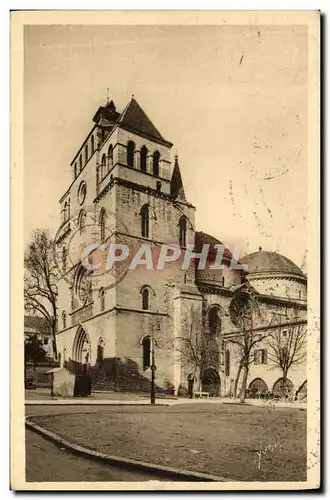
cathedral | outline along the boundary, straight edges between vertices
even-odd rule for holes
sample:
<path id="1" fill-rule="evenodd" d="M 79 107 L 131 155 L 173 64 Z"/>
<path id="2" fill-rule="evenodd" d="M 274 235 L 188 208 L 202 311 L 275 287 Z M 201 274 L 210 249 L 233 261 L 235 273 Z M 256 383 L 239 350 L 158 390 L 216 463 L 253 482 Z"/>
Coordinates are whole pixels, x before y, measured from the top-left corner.
<path id="1" fill-rule="evenodd" d="M 195 388 L 214 396 L 231 395 L 237 378 L 241 356 L 234 341 L 239 333 L 230 316 L 230 306 L 234 296 L 248 286 L 257 295 L 260 313 L 258 322 L 253 325 L 254 333 L 261 341 L 254 344 L 246 388 L 262 391 L 275 391 L 283 386 L 283 372 L 275 360 L 276 356 L 265 336 L 265 331 L 278 332 L 284 343 L 293 330 L 307 330 L 307 278 L 298 266 L 280 253 L 260 250 L 244 256 L 236 266 L 230 248 L 223 252 L 221 266 L 201 265 L 192 258 L 188 266 L 182 266 L 185 248 L 194 248 L 195 255 L 200 255 L 204 247 L 215 249 L 222 245 L 218 239 L 195 229 L 195 208 L 186 196 L 177 156 L 172 154 L 172 143 L 165 139 L 151 121 L 133 96 L 124 110 L 119 112 L 112 100 L 96 110 L 91 128 L 71 162 L 72 182 L 60 200 L 61 224 L 55 239 L 56 254 L 60 271 L 57 345 L 62 365 L 75 372 L 83 366 L 91 372 L 93 388 L 134 391 L 147 391 L 150 386 L 152 362 L 155 367 L 156 390 L 186 395 L 189 376 L 195 375 Z M 182 250 L 181 255 L 162 268 L 141 263 L 132 269 L 127 264 L 139 247 L 147 245 L 153 258 L 159 256 L 163 245 L 175 245 Z M 128 260 L 118 261 L 110 271 L 100 261 L 97 266 L 90 265 L 92 252 L 86 251 L 86 245 L 100 256 L 100 249 L 108 249 L 110 243 L 119 249 L 128 248 Z M 307 373 L 306 362 L 301 355 L 290 366 L 284 382 L 296 391 L 307 389 Z M 212 355 L 205 355 L 202 365 L 194 362 L 200 355 L 199 345 L 205 337 Z M 200 371 L 197 378 L 196 371 L 197 364 Z"/>

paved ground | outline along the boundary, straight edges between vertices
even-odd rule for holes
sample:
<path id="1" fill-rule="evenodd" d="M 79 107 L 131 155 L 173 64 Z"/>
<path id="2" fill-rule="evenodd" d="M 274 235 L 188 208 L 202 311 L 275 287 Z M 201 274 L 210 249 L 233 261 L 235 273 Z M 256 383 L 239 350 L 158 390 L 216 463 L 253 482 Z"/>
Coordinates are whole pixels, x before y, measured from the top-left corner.
<path id="1" fill-rule="evenodd" d="M 40 415 L 34 420 L 39 424 L 76 443 L 105 453 L 182 468 L 219 475 L 233 480 L 262 481 L 304 481 L 306 477 L 306 412 L 302 409 L 262 407 L 244 405 L 215 403 L 197 403 L 162 407 L 142 406 L 83 406 L 79 407 L 65 406 L 26 406 L 26 415 Z"/>
<path id="2" fill-rule="evenodd" d="M 39 388 L 36 390 L 25 390 L 25 399 L 26 405 L 62 405 L 62 404 L 79 406 L 86 405 L 110 405 L 114 404 L 127 405 L 150 405 L 150 397 L 146 394 L 140 394 L 104 391 L 105 392 L 94 392 L 88 397 L 51 397 L 48 388 Z M 245 404 L 262 407 L 307 408 L 306 402 L 272 401 L 267 401 L 256 399 L 247 399 Z M 164 397 L 156 396 L 156 404 L 163 405 L 172 405 L 193 404 L 200 403 L 201 399 L 193 399 L 181 398 L 170 396 Z M 240 404 L 238 400 L 234 400 L 227 398 L 210 398 L 206 399 L 202 399 L 203 403 L 214 404 Z"/>
<path id="3" fill-rule="evenodd" d="M 60 448 L 46 440 L 39 435 L 27 429 L 26 434 L 26 481 L 31 482 L 47 482 L 51 481 L 55 482 L 59 481 L 63 482 L 82 481 L 86 482 L 103 481 L 133 481 L 166 480 L 163 478 L 158 478 L 154 474 L 142 473 L 130 471 L 78 457 Z"/>
<path id="4" fill-rule="evenodd" d="M 128 400 L 135 401 L 146 400 L 148 399 L 148 395 L 137 394 L 133 393 L 115 392 L 105 391 L 101 392 L 94 392 L 87 398 L 74 398 L 77 400 L 99 400 L 103 401 L 112 400 Z M 33 390 L 25 390 L 25 399 L 30 401 L 37 400 L 45 400 L 43 401 L 52 400 L 62 400 L 73 399 L 71 398 L 58 396 L 54 397 L 51 396 L 49 388 L 38 388 Z"/>

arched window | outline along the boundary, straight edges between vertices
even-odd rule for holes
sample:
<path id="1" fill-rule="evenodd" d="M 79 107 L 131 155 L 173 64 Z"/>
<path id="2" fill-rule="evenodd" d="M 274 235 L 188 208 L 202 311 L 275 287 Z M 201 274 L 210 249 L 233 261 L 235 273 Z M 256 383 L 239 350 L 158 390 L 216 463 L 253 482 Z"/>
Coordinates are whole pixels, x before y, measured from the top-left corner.
<path id="1" fill-rule="evenodd" d="M 110 145 L 108 151 L 108 171 L 112 168 L 113 164 L 113 147 L 114 146 Z"/>
<path id="2" fill-rule="evenodd" d="M 78 221 L 78 223 L 80 231 L 81 232 L 83 231 L 85 227 L 85 223 L 86 215 L 84 211 L 85 210 L 81 210 L 79 214 Z"/>
<path id="3" fill-rule="evenodd" d="M 86 144 L 85 147 L 85 163 L 87 163 L 88 159 L 88 144 Z"/>
<path id="4" fill-rule="evenodd" d="M 82 155 L 80 155 L 79 159 L 79 163 L 80 171 L 82 171 L 83 166 L 82 159 Z"/>
<path id="5" fill-rule="evenodd" d="M 149 368 L 151 364 L 151 340 L 150 336 L 145 336 L 142 342 L 142 352 L 143 366 L 143 370 L 145 370 Z"/>
<path id="6" fill-rule="evenodd" d="M 141 148 L 140 155 L 140 168 L 141 172 L 147 172 L 147 158 L 148 150 L 146 146 L 144 146 Z"/>
<path id="7" fill-rule="evenodd" d="M 105 292 L 103 288 L 101 288 L 99 292 L 100 304 L 100 310 L 103 311 L 104 311 L 105 307 Z"/>
<path id="8" fill-rule="evenodd" d="M 67 218 L 67 202 L 65 202 L 64 205 L 62 213 L 62 218 L 63 222 L 66 222 Z"/>
<path id="9" fill-rule="evenodd" d="M 251 390 L 254 392 L 264 392 L 268 391 L 268 389 L 267 385 L 264 381 L 264 380 L 260 378 L 256 378 L 250 383 L 249 388 Z"/>
<path id="10" fill-rule="evenodd" d="M 127 146 L 127 165 L 131 167 L 134 167 L 134 159 L 135 147 L 135 143 L 132 141 L 128 141 Z"/>
<path id="11" fill-rule="evenodd" d="M 100 338 L 98 342 L 97 349 L 96 365 L 100 368 L 101 368 L 103 363 L 104 357 L 104 342 L 102 338 Z"/>
<path id="12" fill-rule="evenodd" d="M 157 176 L 158 178 L 159 174 L 159 170 L 160 154 L 157 150 L 153 155 L 153 175 Z"/>
<path id="13" fill-rule="evenodd" d="M 62 314 L 62 319 L 63 329 L 66 329 L 66 313 L 64 310 Z"/>
<path id="14" fill-rule="evenodd" d="M 221 332 L 221 319 L 219 315 L 219 308 L 215 306 L 210 309 L 208 317 L 209 319 L 209 330 L 211 335 L 214 336 L 218 337 Z"/>
<path id="15" fill-rule="evenodd" d="M 91 154 L 95 153 L 94 152 L 94 137 L 92 134 L 91 139 Z"/>
<path id="16" fill-rule="evenodd" d="M 186 245 L 186 239 L 187 225 L 187 221 L 185 217 L 181 217 L 179 221 L 179 240 L 180 246 L 185 247 Z"/>
<path id="17" fill-rule="evenodd" d="M 286 396 L 292 391 L 294 386 L 292 382 L 288 379 L 280 378 L 275 383 L 273 387 L 273 392 L 282 396 Z"/>
<path id="18" fill-rule="evenodd" d="M 142 291 L 142 309 L 144 310 L 148 310 L 149 308 L 149 292 L 148 288 L 144 288 Z"/>
<path id="19" fill-rule="evenodd" d="M 149 236 L 149 209 L 148 205 L 144 205 L 142 208 L 140 213 L 141 217 L 141 233 L 142 237 L 148 238 Z"/>
<path id="20" fill-rule="evenodd" d="M 67 252 L 65 247 L 63 245 L 62 252 L 62 265 L 64 273 L 66 271 L 67 263 Z"/>
<path id="21" fill-rule="evenodd" d="M 228 350 L 226 350 L 225 357 L 225 372 L 226 376 L 230 376 L 230 351 Z"/>
<path id="22" fill-rule="evenodd" d="M 77 176 L 77 164 L 75 161 L 74 168 L 74 178 L 78 177 Z"/>
<path id="23" fill-rule="evenodd" d="M 101 181 L 104 177 L 106 173 L 106 154 L 104 154 L 102 155 L 101 164 L 101 175 L 100 179 Z"/>
<path id="24" fill-rule="evenodd" d="M 105 238 L 105 229 L 106 217 L 106 213 L 105 209 L 103 209 L 101 210 L 100 219 L 100 234 L 101 240 L 102 242 Z"/>

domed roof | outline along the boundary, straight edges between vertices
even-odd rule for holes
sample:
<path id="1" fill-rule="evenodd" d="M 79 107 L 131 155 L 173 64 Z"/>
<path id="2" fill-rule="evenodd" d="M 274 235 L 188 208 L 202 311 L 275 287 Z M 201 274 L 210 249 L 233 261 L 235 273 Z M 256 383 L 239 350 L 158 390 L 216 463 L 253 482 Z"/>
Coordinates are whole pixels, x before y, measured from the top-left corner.
<path id="1" fill-rule="evenodd" d="M 212 236 L 208 234 L 201 232 L 195 231 L 195 252 L 201 252 L 204 244 L 209 244 L 210 246 L 208 261 L 209 263 L 213 263 L 216 255 L 216 249 L 214 249 L 214 245 L 223 245 L 219 240 Z M 232 261 L 232 255 L 229 249 L 225 247 L 223 254 L 222 264 Z"/>
<path id="2" fill-rule="evenodd" d="M 231 267 L 235 260 L 230 250 L 217 239 L 212 236 L 202 232 L 195 232 L 195 252 L 199 253 L 202 251 L 204 243 L 210 245 L 209 247 L 207 260 L 204 268 L 200 269 L 198 267 L 199 262 L 196 258 L 195 265 L 195 273 L 196 282 L 200 284 L 202 283 L 219 287 L 228 287 L 241 282 L 242 274 L 242 269 L 232 270 Z M 219 260 L 221 255 L 222 245 L 223 247 L 222 262 L 223 268 L 214 265 L 215 263 L 220 264 L 217 260 L 219 251 Z"/>
<path id="3" fill-rule="evenodd" d="M 240 261 L 243 264 L 247 265 L 246 274 L 262 273 L 267 274 L 273 273 L 296 274 L 294 275 L 304 276 L 304 275 L 300 268 L 293 262 L 288 258 L 276 252 L 266 251 L 261 250 L 256 252 L 249 254 L 243 257 Z"/>

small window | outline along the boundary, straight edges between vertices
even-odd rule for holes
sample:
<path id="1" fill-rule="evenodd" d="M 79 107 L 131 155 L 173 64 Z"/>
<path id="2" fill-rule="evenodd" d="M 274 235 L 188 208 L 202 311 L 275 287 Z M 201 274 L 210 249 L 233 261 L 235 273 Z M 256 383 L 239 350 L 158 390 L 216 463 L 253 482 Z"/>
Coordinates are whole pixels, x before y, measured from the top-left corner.
<path id="1" fill-rule="evenodd" d="M 127 144 L 127 165 L 131 167 L 134 167 L 134 158 L 135 148 L 135 144 L 133 141 L 129 141 Z"/>
<path id="2" fill-rule="evenodd" d="M 185 247 L 186 245 L 186 238 L 187 226 L 187 222 L 185 217 L 181 217 L 179 223 L 179 240 L 180 246 Z"/>
<path id="3" fill-rule="evenodd" d="M 63 247 L 62 250 L 62 265 L 64 273 L 66 271 L 67 263 L 67 252 L 65 247 Z"/>
<path id="4" fill-rule="evenodd" d="M 108 151 L 108 171 L 112 168 L 113 164 L 113 147 L 114 146 L 110 145 Z"/>
<path id="5" fill-rule="evenodd" d="M 160 154 L 157 150 L 153 155 L 153 175 L 159 177 L 159 170 Z"/>
<path id="6" fill-rule="evenodd" d="M 145 370 L 149 368 L 151 364 L 151 340 L 150 336 L 147 336 L 143 339 L 142 344 L 142 350 L 143 366 L 143 370 Z"/>
<path id="7" fill-rule="evenodd" d="M 144 310 L 148 310 L 149 308 L 149 291 L 146 287 L 142 292 L 142 309 Z"/>
<path id="8" fill-rule="evenodd" d="M 140 168 L 141 172 L 147 172 L 147 158 L 148 150 L 145 145 L 141 148 L 140 155 Z"/>
<path id="9" fill-rule="evenodd" d="M 81 232 L 83 231 L 85 227 L 85 223 L 86 215 L 84 211 L 85 210 L 81 210 L 81 211 L 78 218 L 78 223 L 80 231 Z"/>
<path id="10" fill-rule="evenodd" d="M 62 316 L 62 321 L 63 329 L 66 329 L 66 313 L 67 312 L 63 311 Z"/>
<path id="11" fill-rule="evenodd" d="M 44 345 L 48 345 L 49 341 L 49 338 L 48 337 L 44 337 L 43 342 Z"/>
<path id="12" fill-rule="evenodd" d="M 81 154 L 79 158 L 79 163 L 80 171 L 82 171 L 83 167 L 82 156 Z"/>
<path id="13" fill-rule="evenodd" d="M 100 310 L 103 312 L 105 309 L 105 292 L 103 288 L 101 288 L 99 293 L 100 301 Z"/>
<path id="14" fill-rule="evenodd" d="M 74 178 L 78 177 L 77 176 L 77 164 L 75 161 L 74 168 Z"/>
<path id="15" fill-rule="evenodd" d="M 225 277 L 223 276 L 221 280 L 221 284 L 224 288 L 225 284 Z"/>
<path id="16" fill-rule="evenodd" d="M 157 181 L 156 185 L 156 189 L 157 193 L 161 193 L 161 188 L 162 186 L 161 181 Z"/>
<path id="17" fill-rule="evenodd" d="M 94 150 L 94 137 L 92 134 L 91 139 L 91 153 L 93 156 Z"/>
<path id="18" fill-rule="evenodd" d="M 254 364 L 267 364 L 268 359 L 268 354 L 266 349 L 259 349 L 254 351 Z"/>
<path id="19" fill-rule="evenodd" d="M 88 159 L 88 144 L 86 144 L 85 147 L 85 163 L 87 163 Z"/>
<path id="20" fill-rule="evenodd" d="M 101 173 L 100 180 L 102 180 L 106 174 L 106 156 L 107 155 L 103 154 L 101 162 Z"/>
<path id="21" fill-rule="evenodd" d="M 104 342 L 102 338 L 100 338 L 98 342 L 97 349 L 97 353 L 96 364 L 99 368 L 103 366 L 102 365 L 104 360 Z"/>
<path id="22" fill-rule="evenodd" d="M 101 210 L 100 221 L 100 232 L 101 240 L 102 242 L 105 238 L 105 229 L 106 217 L 106 213 L 104 209 Z"/>
<path id="23" fill-rule="evenodd" d="M 69 220 L 70 214 L 70 209 L 69 202 L 65 202 L 63 210 L 63 222 L 65 222 Z"/>
<path id="24" fill-rule="evenodd" d="M 226 376 L 230 376 L 230 351 L 228 350 L 226 350 L 225 357 L 225 372 Z"/>
<path id="25" fill-rule="evenodd" d="M 221 319 L 219 315 L 219 311 L 218 307 L 211 307 L 211 308 L 208 315 L 209 323 L 209 331 L 212 336 L 214 336 L 218 337 L 221 332 Z"/>
<path id="26" fill-rule="evenodd" d="M 141 233 L 142 237 L 148 238 L 149 236 L 149 209 L 148 205 L 144 205 L 141 210 L 141 214 L 140 212 L 141 218 Z"/>

